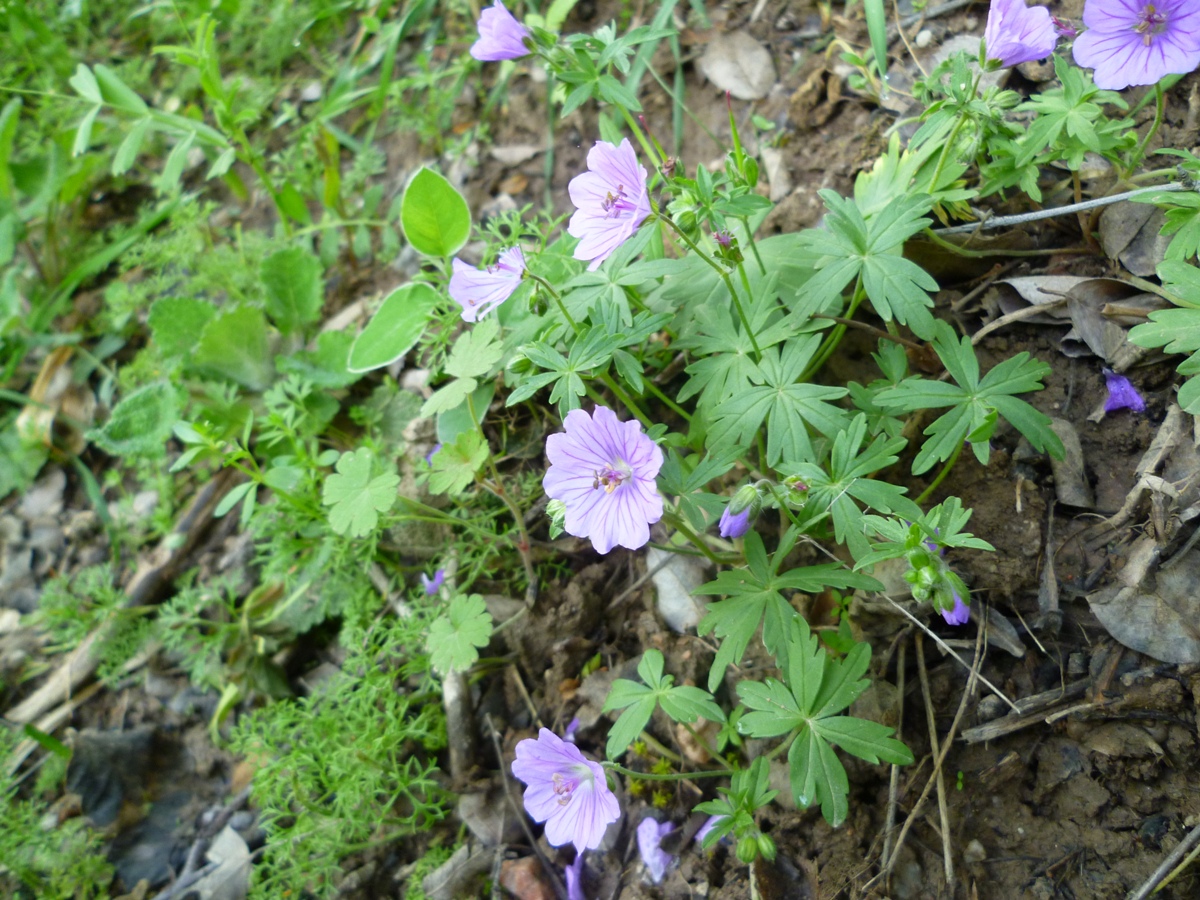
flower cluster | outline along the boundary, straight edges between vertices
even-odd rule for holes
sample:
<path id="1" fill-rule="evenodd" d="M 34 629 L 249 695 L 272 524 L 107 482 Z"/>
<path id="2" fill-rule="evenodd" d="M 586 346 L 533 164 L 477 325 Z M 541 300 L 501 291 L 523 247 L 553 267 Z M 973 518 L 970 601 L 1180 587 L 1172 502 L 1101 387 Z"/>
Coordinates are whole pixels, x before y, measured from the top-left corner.
<path id="1" fill-rule="evenodd" d="M 949 625 L 963 625 L 969 621 L 970 607 L 963 597 L 968 593 L 962 581 L 950 568 L 942 557 L 943 549 L 933 541 L 926 541 L 905 554 L 911 567 L 903 576 L 910 585 L 914 598 L 921 602 L 930 602 Z"/>
<path id="2" fill-rule="evenodd" d="M 591 416 L 583 410 L 572 410 L 564 420 L 565 433 L 553 434 L 547 439 L 546 454 L 551 465 L 543 479 L 543 488 L 551 499 L 563 501 L 566 509 L 564 527 L 569 534 L 590 539 L 598 553 L 608 553 L 615 545 L 637 550 L 649 541 L 649 525 L 660 521 L 664 504 L 654 482 L 664 460 L 661 449 L 644 434 L 636 421 L 620 422 L 613 411 L 605 407 L 597 407 Z"/>
<path id="3" fill-rule="evenodd" d="M 1200 3 L 1195 0 L 1086 0 L 1083 13 L 1083 22 L 1087 29 L 1074 41 L 1073 54 L 1077 65 L 1094 68 L 1094 82 L 1100 88 L 1118 90 L 1131 86 L 1155 84 L 1168 74 L 1186 74 L 1200 66 Z"/>

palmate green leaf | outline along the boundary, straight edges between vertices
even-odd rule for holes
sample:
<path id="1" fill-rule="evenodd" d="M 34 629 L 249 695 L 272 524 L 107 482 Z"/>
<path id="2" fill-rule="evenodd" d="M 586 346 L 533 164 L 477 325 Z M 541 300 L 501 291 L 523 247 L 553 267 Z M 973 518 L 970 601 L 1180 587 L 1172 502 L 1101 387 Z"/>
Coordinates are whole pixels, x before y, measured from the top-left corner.
<path id="1" fill-rule="evenodd" d="M 956 383 L 952 385 L 918 377 L 911 377 L 876 394 L 875 402 L 885 409 L 904 411 L 951 406 L 951 410 L 932 422 L 923 433 L 929 437 L 914 459 L 913 472 L 917 475 L 929 470 L 935 463 L 949 459 L 965 441 L 970 441 L 978 459 L 986 464 L 990 450 L 989 440 L 997 413 L 1003 416 L 1026 437 L 1035 448 L 1060 458 L 1064 452 L 1061 441 L 1050 427 L 1050 419 L 1025 402 L 1011 395 L 1042 389 L 1041 381 L 1050 371 L 1049 366 L 1023 352 L 1003 361 L 980 379 L 977 359 L 969 338 L 958 338 L 949 324 L 939 320 L 936 324 L 933 347 Z"/>
<path id="2" fill-rule="evenodd" d="M 845 427 L 846 417 L 844 412 L 827 401 L 839 399 L 848 392 L 843 388 L 797 382 L 820 343 L 820 335 L 812 334 L 788 340 L 781 351 L 776 347 L 766 348 L 750 379 L 754 384 L 720 403 L 713 412 L 714 420 L 709 432 L 710 447 L 717 452 L 751 445 L 764 419 L 768 423 L 767 457 L 770 464 L 774 465 L 785 459 L 795 461 L 810 460 L 814 456 L 807 425 L 828 436 L 836 435 Z"/>
<path id="3" fill-rule="evenodd" d="M 620 709 L 625 709 L 610 731 L 606 751 L 608 758 L 615 759 L 634 741 L 645 727 L 658 703 L 674 721 L 692 723 L 701 717 L 717 722 L 724 722 L 724 713 L 708 692 L 689 686 L 673 686 L 673 676 L 663 674 L 664 660 L 661 651 L 650 649 L 645 652 L 638 666 L 638 673 L 645 685 L 625 679 L 617 679 L 613 684 L 603 708 L 604 712 Z"/>
<path id="4" fill-rule="evenodd" d="M 459 493 L 474 480 L 476 474 L 487 459 L 488 447 L 478 432 L 472 429 L 461 433 L 453 444 L 444 444 L 440 451 L 433 456 L 429 485 L 431 491 L 436 494 L 444 493 L 453 495 Z"/>
<path id="5" fill-rule="evenodd" d="M 739 732 L 758 738 L 776 737 L 796 732 L 789 753 L 790 784 L 797 804 L 806 807 L 818 801 L 827 820 L 836 827 L 844 820 L 848 810 L 848 782 L 845 770 L 833 751 L 831 743 L 874 764 L 881 759 L 898 764 L 912 763 L 912 756 L 907 747 L 891 737 L 894 730 L 873 722 L 836 714 L 850 705 L 871 683 L 863 677 L 870 663 L 870 647 L 859 643 L 841 661 L 829 654 L 799 615 L 790 622 L 788 662 L 784 668 L 785 684 L 770 678 L 760 684 L 749 681 L 738 684 L 739 699 L 751 710 L 737 721 Z"/>
<path id="6" fill-rule="evenodd" d="M 469 596 L 457 595 L 451 599 L 447 612 L 433 621 L 429 628 L 426 645 L 432 667 L 443 676 L 453 671 L 464 672 L 478 660 L 478 648 L 486 646 L 492 636 L 493 620 L 482 597 L 476 593 Z"/>
<path id="7" fill-rule="evenodd" d="M 1149 315 L 1150 321 L 1136 326 L 1129 332 L 1129 339 L 1139 347 L 1163 347 L 1167 352 L 1192 354 L 1177 367 L 1180 374 L 1194 376 L 1200 372 L 1200 331 L 1200 270 L 1190 264 L 1174 260 L 1167 260 L 1158 265 L 1157 272 L 1167 291 L 1180 302 L 1187 304 L 1186 308 L 1153 311 Z M 1180 388 L 1177 401 L 1183 410 L 1192 414 L 1200 414 L 1200 378 L 1190 377 Z"/>
<path id="8" fill-rule="evenodd" d="M 396 492 L 400 479 L 393 471 L 371 478 L 374 456 L 369 448 L 361 447 L 354 451 L 343 453 L 336 464 L 336 473 L 327 477 L 323 488 L 322 503 L 330 508 L 329 523 L 335 534 L 364 537 L 376 528 L 379 513 L 389 511 L 396 499 Z"/>
<path id="9" fill-rule="evenodd" d="M 879 582 L 848 570 L 838 563 L 800 567 L 778 575 L 777 570 L 793 546 L 798 534 L 792 526 L 769 564 L 761 538 L 753 529 L 745 537 L 746 568 L 722 571 L 715 580 L 698 587 L 693 593 L 709 595 L 727 594 L 728 599 L 709 604 L 709 611 L 697 628 L 700 634 L 714 633 L 723 640 L 710 671 L 708 688 L 714 691 L 723 677 L 726 666 L 739 663 L 756 631 L 762 624 L 764 645 L 775 655 L 781 666 L 786 665 L 791 624 L 797 615 L 782 594 L 783 590 L 817 593 L 827 587 L 879 589 Z"/>

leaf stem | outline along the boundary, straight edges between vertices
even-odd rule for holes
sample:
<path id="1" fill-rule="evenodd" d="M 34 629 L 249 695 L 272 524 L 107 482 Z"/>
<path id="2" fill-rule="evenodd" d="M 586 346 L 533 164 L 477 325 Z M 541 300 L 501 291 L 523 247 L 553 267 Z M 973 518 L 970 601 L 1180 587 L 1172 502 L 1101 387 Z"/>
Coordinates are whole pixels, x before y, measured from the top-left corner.
<path id="1" fill-rule="evenodd" d="M 643 780 L 658 781 L 674 781 L 687 780 L 700 777 L 731 777 L 734 773 L 731 769 L 708 770 L 702 770 L 687 772 L 658 774 L 638 772 L 627 768 L 611 761 L 603 761 L 601 765 L 611 771 L 630 777 Z"/>
<path id="2" fill-rule="evenodd" d="M 959 457 L 965 445 L 965 441 L 959 443 L 957 447 L 934 479 L 922 493 L 916 498 L 915 502 L 920 505 L 926 501 L 947 476 Z"/>
<path id="3" fill-rule="evenodd" d="M 580 327 L 567 310 L 561 296 L 548 281 L 526 269 L 525 276 L 539 284 L 551 294 L 561 313 L 577 336 L 580 332 Z"/>
<path id="4" fill-rule="evenodd" d="M 1131 157 L 1129 166 L 1126 172 L 1127 177 L 1132 175 L 1133 170 L 1144 158 L 1146 149 L 1153 138 L 1161 127 L 1164 118 L 1165 108 L 1165 101 L 1163 88 L 1161 82 L 1155 82 L 1155 100 L 1156 106 L 1155 115 L 1151 126 Z"/>

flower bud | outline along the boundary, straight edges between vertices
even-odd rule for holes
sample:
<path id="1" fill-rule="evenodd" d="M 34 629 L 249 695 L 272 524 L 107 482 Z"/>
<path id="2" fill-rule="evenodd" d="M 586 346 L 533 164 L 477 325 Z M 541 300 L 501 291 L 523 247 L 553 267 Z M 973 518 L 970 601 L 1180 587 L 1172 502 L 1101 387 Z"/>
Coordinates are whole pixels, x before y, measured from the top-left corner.
<path id="1" fill-rule="evenodd" d="M 776 854 L 776 845 L 772 838 L 768 835 L 759 833 L 757 840 L 758 848 L 762 856 L 768 861 L 774 861 Z"/>
<path id="2" fill-rule="evenodd" d="M 736 854 L 739 860 L 745 864 L 749 864 L 754 862 L 758 855 L 759 851 L 758 841 L 753 837 L 744 837 L 738 840 L 736 847 Z"/>

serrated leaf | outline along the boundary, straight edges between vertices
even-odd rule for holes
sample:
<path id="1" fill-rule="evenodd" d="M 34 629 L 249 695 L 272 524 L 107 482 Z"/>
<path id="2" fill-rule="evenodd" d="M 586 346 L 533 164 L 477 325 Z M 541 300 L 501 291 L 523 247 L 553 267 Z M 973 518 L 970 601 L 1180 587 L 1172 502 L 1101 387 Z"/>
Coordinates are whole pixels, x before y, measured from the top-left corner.
<path id="1" fill-rule="evenodd" d="M 276 252 L 263 261 L 260 275 L 266 294 L 266 311 L 280 331 L 286 334 L 299 332 L 305 326 L 319 320 L 324 300 L 323 266 L 314 255 L 302 247 L 293 247 Z"/>
<path id="2" fill-rule="evenodd" d="M 194 298 L 161 297 L 153 303 L 148 314 L 148 323 L 153 336 L 153 342 L 166 358 L 185 356 L 198 344 L 204 328 L 216 316 L 217 310 L 210 302 Z"/>
<path id="3" fill-rule="evenodd" d="M 367 447 L 361 447 L 355 451 L 343 453 L 336 466 L 336 474 L 329 475 L 326 479 L 322 495 L 323 504 L 330 507 L 329 522 L 335 533 L 355 537 L 364 537 L 376 528 L 379 513 L 388 511 L 396 500 L 396 490 L 401 479 L 393 471 L 371 478 L 373 454 Z"/>
<path id="4" fill-rule="evenodd" d="M 406 238 L 413 248 L 424 255 L 443 258 L 452 256 L 465 244 L 471 228 L 470 214 L 465 200 L 446 178 L 426 167 L 422 167 L 411 180 L 405 190 L 401 207 L 401 224 Z"/>
<path id="5" fill-rule="evenodd" d="M 432 394 L 424 403 L 421 408 L 420 417 L 425 418 L 433 417 L 457 408 L 478 386 L 478 382 L 473 378 L 459 378 L 442 387 Z"/>
<path id="6" fill-rule="evenodd" d="M 206 324 L 200 334 L 200 339 L 192 354 L 191 366 L 203 372 L 232 380 L 253 391 L 260 392 L 270 386 L 274 375 L 265 319 L 262 310 L 249 306 L 241 306 L 220 311 Z"/>
<path id="7" fill-rule="evenodd" d="M 438 618 L 430 625 L 426 645 L 432 667 L 441 674 L 446 675 L 453 671 L 467 671 L 478 659 L 478 648 L 486 646 L 490 639 L 493 629 L 493 620 L 482 597 L 476 593 L 469 596 L 457 595 L 451 600 L 446 614 Z"/>
<path id="8" fill-rule="evenodd" d="M 447 374 L 460 378 L 477 378 L 487 375 L 499 360 L 503 353 L 503 345 L 496 340 L 499 330 L 499 325 L 495 317 L 489 317 L 478 323 L 471 329 L 460 334 L 446 361 L 445 370 Z"/>
<path id="9" fill-rule="evenodd" d="M 112 456 L 158 458 L 164 455 L 166 443 L 178 418 L 178 405 L 175 388 L 164 382 L 156 382 L 138 389 L 121 400 L 104 426 L 87 432 L 87 438 Z"/>
<path id="10" fill-rule="evenodd" d="M 444 493 L 453 495 L 459 493 L 474 480 L 475 475 L 486 461 L 488 453 L 487 445 L 477 431 L 471 430 L 461 434 L 453 444 L 444 444 L 441 450 L 433 457 L 429 485 L 431 491 L 436 494 Z"/>

